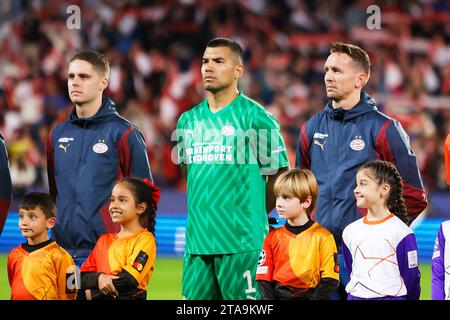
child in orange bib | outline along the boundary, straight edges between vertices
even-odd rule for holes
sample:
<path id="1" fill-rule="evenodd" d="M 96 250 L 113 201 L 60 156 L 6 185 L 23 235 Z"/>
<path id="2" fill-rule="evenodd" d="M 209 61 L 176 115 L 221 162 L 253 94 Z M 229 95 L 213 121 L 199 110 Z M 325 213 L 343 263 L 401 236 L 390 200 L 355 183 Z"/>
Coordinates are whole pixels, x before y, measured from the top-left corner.
<path id="1" fill-rule="evenodd" d="M 109 210 L 113 222 L 120 224 L 121 228 L 119 233 L 110 233 L 100 236 L 93 250 L 81 268 L 81 288 L 86 291 L 87 300 L 110 299 L 146 299 L 146 287 L 153 273 L 153 267 L 156 254 L 156 245 L 154 233 L 156 210 L 156 205 L 161 192 L 147 179 L 142 180 L 134 178 L 123 178 L 115 186 L 112 192 Z"/>

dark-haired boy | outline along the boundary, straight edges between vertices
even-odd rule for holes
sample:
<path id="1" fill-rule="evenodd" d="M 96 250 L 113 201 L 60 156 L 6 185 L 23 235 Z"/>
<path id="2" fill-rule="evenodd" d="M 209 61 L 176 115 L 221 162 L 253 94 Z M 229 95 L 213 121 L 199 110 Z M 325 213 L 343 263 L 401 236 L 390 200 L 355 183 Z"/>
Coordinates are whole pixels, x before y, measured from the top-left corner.
<path id="1" fill-rule="evenodd" d="M 23 235 L 28 241 L 13 249 L 8 256 L 8 276 L 11 289 L 11 300 L 72 300 L 76 297 L 75 265 L 71 256 L 53 240 L 49 239 L 48 230 L 54 227 L 56 223 L 56 208 L 49 194 L 34 192 L 25 196 L 19 207 L 19 227 Z"/>

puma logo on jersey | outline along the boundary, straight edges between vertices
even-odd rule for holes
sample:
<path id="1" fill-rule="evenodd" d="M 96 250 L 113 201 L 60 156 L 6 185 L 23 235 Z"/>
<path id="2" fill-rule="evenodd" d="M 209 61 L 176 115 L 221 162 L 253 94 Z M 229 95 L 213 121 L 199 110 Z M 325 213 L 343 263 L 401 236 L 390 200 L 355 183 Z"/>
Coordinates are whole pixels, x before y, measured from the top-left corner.
<path id="1" fill-rule="evenodd" d="M 326 142 L 325 140 L 323 143 L 323 144 L 316 140 L 314 140 L 314 144 L 319 146 L 323 152 L 324 148 L 324 146 Z"/>
<path id="2" fill-rule="evenodd" d="M 63 144 L 59 144 L 59 146 L 58 147 L 64 150 L 65 153 L 67 153 L 67 149 L 69 145 L 70 147 L 70 144 L 67 144 L 65 147 Z"/>

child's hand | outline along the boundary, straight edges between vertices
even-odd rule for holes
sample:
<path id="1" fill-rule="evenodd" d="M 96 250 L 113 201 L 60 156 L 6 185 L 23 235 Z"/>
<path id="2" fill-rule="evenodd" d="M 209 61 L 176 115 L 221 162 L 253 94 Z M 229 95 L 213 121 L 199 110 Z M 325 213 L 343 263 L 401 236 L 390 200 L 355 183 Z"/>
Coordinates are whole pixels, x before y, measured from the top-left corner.
<path id="1" fill-rule="evenodd" d="M 91 290 L 90 289 L 86 289 L 88 290 L 85 290 L 85 294 L 86 300 L 92 300 Z"/>
<path id="2" fill-rule="evenodd" d="M 116 289 L 113 284 L 112 280 L 120 278 L 118 277 L 120 276 L 108 275 L 102 273 L 99 277 L 98 279 L 98 283 L 99 289 L 100 290 L 102 294 L 114 296 L 112 297 L 115 298 L 119 295 Z"/>

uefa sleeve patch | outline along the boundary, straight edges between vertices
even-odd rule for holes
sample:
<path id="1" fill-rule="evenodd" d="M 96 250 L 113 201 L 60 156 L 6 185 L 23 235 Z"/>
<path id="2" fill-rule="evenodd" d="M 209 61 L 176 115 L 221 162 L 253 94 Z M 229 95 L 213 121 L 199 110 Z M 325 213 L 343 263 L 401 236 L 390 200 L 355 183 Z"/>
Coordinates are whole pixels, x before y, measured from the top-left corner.
<path id="1" fill-rule="evenodd" d="M 144 269 L 145 265 L 146 264 L 149 257 L 148 254 L 141 250 L 134 261 L 132 265 L 134 269 L 135 269 L 140 273 Z"/>
<path id="2" fill-rule="evenodd" d="M 258 266 L 260 266 L 264 265 L 264 264 L 266 260 L 266 254 L 264 249 L 263 249 L 260 254 L 259 260 L 258 262 Z"/>
<path id="3" fill-rule="evenodd" d="M 415 251 L 408 251 L 407 256 L 408 254 L 408 266 L 410 269 L 413 268 L 418 267 L 418 259 L 417 250 L 413 250 Z"/>
<path id="4" fill-rule="evenodd" d="M 258 266 L 257 269 L 256 274 L 267 274 L 268 272 L 268 266 Z"/>

